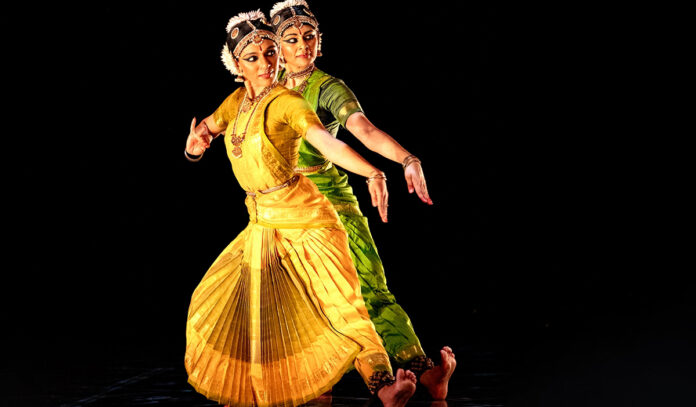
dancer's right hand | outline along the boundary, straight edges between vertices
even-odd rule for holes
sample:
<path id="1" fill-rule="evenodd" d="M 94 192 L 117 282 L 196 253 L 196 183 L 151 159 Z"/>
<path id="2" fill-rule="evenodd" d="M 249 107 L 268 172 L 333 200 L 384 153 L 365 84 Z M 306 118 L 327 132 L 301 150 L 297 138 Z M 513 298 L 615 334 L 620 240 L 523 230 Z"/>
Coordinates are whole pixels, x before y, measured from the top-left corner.
<path id="1" fill-rule="evenodd" d="M 404 176 L 406 180 L 409 193 L 413 193 L 415 191 L 419 198 L 425 203 L 433 206 L 433 202 L 429 195 L 425 179 L 420 161 L 416 161 L 407 166 L 404 170 Z"/>
<path id="2" fill-rule="evenodd" d="M 190 132 L 187 139 L 186 146 L 186 150 L 189 154 L 194 155 L 200 155 L 204 153 L 206 149 L 210 147 L 210 143 L 212 140 L 212 136 L 205 134 L 207 133 L 203 127 L 204 126 L 196 126 L 196 118 L 194 117 L 191 123 Z"/>

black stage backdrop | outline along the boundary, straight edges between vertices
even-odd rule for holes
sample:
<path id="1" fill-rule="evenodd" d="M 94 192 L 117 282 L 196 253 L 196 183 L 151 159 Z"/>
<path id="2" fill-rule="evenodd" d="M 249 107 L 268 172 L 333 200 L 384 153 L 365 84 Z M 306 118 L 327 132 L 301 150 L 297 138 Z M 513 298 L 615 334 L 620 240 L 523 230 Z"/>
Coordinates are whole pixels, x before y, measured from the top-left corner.
<path id="1" fill-rule="evenodd" d="M 508 389 L 510 405 L 562 405 L 575 401 L 582 405 L 680 399 L 693 375 L 693 286 L 672 276 L 673 266 L 643 239 L 651 222 L 623 195 L 640 182 L 622 165 L 611 141 L 614 87 L 601 72 L 610 69 L 610 53 L 596 34 L 604 26 L 578 10 L 546 8 L 515 9 L 498 5 L 438 2 L 409 6 L 401 2 L 352 1 L 348 3 L 317 1 L 310 3 L 321 24 L 324 56 L 318 59 L 318 67 L 344 80 L 356 93 L 369 119 L 421 158 L 435 206 L 429 207 L 407 193 L 400 166 L 365 149 L 343 129 L 339 136 L 388 174 L 390 191 L 390 223 L 381 224 L 359 176 L 351 177 L 383 259 L 390 288 L 408 313 L 430 354 L 443 344 L 457 344 L 462 366 L 468 352 L 495 350 L 513 379 Z M 58 6 L 4 13 L 3 27 L 21 27 L 5 33 L 8 98 L 4 154 L 11 166 L 5 179 L 8 269 L 4 273 L 3 337 L 10 376 L 21 366 L 20 386 L 28 392 L 35 385 L 30 372 L 78 363 L 111 364 L 132 361 L 183 361 L 185 321 L 191 293 L 215 257 L 247 224 L 244 193 L 236 183 L 219 139 L 199 164 L 185 161 L 183 151 L 191 117 L 207 117 L 237 85 L 219 60 L 227 19 L 238 12 L 258 8 L 268 11 L 273 1 L 235 1 L 224 5 L 201 2 L 187 4 Z"/>

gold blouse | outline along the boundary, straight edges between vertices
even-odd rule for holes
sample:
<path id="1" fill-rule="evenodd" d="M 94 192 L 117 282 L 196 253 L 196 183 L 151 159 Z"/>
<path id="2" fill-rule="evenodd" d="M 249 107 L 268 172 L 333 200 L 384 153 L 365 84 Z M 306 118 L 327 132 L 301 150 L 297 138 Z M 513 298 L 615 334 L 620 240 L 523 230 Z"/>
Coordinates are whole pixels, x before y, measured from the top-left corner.
<path id="1" fill-rule="evenodd" d="M 285 160 L 294 168 L 297 164 L 299 144 L 302 137 L 306 135 L 307 129 L 315 125 L 323 127 L 318 117 L 312 110 L 308 103 L 300 94 L 293 91 L 282 92 L 279 94 L 275 88 L 266 98 L 273 98 L 272 102 L 267 104 L 264 120 L 264 132 L 271 143 Z M 245 95 L 245 88 L 241 87 L 227 97 L 214 113 L 213 118 L 218 126 L 226 129 L 226 136 L 234 130 L 239 136 L 244 131 L 253 111 L 253 106 L 247 113 L 241 112 L 238 118 L 239 104 Z M 254 131 L 249 128 L 247 132 Z M 235 129 L 235 118 L 237 121 Z"/>

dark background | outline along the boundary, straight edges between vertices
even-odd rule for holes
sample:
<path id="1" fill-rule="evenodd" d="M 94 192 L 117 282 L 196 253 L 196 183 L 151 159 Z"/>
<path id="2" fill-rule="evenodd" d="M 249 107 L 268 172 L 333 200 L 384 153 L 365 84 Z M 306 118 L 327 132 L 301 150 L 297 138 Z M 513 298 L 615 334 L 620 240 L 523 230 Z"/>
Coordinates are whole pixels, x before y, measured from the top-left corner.
<path id="1" fill-rule="evenodd" d="M 390 288 L 410 316 L 427 351 L 433 355 L 442 344 L 456 345 L 460 366 L 466 366 L 468 356 L 490 351 L 496 355 L 493 368 L 510 374 L 503 391 L 511 405 L 633 405 L 684 401 L 694 377 L 694 286 L 660 246 L 669 236 L 654 235 L 655 215 L 640 187 L 651 178 L 627 159 L 632 151 L 615 137 L 625 131 L 615 63 L 621 57 L 612 46 L 610 26 L 587 10 L 435 2 L 412 6 L 370 1 L 335 2 L 315 1 L 310 4 L 323 32 L 323 54 L 316 65 L 347 83 L 357 95 L 369 119 L 421 158 L 435 206 L 428 207 L 407 193 L 400 166 L 364 149 L 344 130 L 338 135 L 388 174 L 390 194 L 390 223 L 381 224 L 359 176 L 351 177 L 386 267 Z M 7 389 L 30 393 L 47 385 L 39 378 L 42 371 L 127 363 L 183 365 L 185 316 L 191 294 L 214 258 L 247 224 L 244 194 L 235 181 L 222 145 L 216 142 L 200 163 L 187 163 L 182 153 L 191 117 L 207 117 L 237 85 L 219 59 L 227 20 L 236 13 L 261 7 L 266 14 L 274 2 L 237 2 L 228 5 L 208 4 L 52 6 L 3 13 L 6 40 L 7 160 L 6 256 L 12 260 L 4 274 L 3 338 L 8 362 L 3 369 Z"/>

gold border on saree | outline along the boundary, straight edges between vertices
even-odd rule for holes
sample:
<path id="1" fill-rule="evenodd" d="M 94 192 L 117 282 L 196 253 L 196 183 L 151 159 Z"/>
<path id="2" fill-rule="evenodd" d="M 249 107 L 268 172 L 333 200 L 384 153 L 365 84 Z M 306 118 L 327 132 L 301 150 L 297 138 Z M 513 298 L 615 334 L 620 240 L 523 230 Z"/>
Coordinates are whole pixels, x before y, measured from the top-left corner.
<path id="1" fill-rule="evenodd" d="M 257 193 L 257 192 L 261 194 L 267 194 L 287 187 L 293 184 L 299 180 L 299 175 L 295 174 L 297 175 L 295 175 L 285 182 L 279 185 L 270 188 L 265 190 L 260 190 L 256 192 L 246 191 L 247 196 L 255 197 Z"/>

